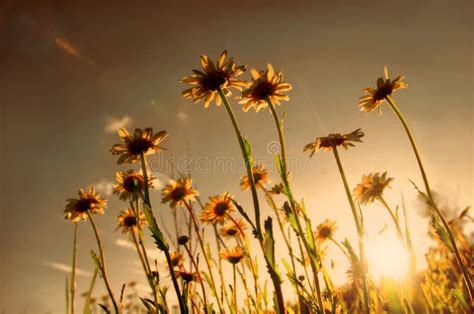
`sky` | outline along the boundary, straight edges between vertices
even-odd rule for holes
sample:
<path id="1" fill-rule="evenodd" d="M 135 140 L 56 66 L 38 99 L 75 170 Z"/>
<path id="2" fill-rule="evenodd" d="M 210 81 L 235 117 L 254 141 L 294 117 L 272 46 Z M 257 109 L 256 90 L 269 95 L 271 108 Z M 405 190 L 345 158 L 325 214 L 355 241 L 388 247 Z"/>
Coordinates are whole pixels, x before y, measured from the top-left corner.
<path id="1" fill-rule="evenodd" d="M 331 154 L 319 152 L 311 161 L 301 148 L 316 137 L 335 132 L 347 133 L 361 127 L 365 133 L 364 142 L 340 154 L 352 188 L 365 173 L 385 171 L 396 180 L 386 194 L 387 200 L 395 207 L 404 195 L 416 247 L 421 251 L 427 246 L 427 220 L 418 214 L 416 195 L 408 179 L 422 185 L 415 159 L 400 123 L 385 104 L 382 115 L 360 113 L 356 103 L 363 87 L 374 84 L 386 64 L 393 76 L 404 74 L 409 88 L 396 93 L 395 98 L 412 127 L 433 189 L 442 195 L 443 207 L 460 208 L 473 204 L 473 5 L 472 1 L 293 1 L 136 1 L 45 1 L 2 0 L 0 4 L 0 60 L 2 199 L 0 226 L 2 245 L 0 260 L 0 313 L 64 313 L 64 284 L 71 258 L 72 224 L 64 220 L 63 210 L 67 198 L 75 197 L 79 188 L 94 185 L 107 196 L 117 170 L 125 170 L 108 151 L 119 139 L 115 132 L 119 127 L 167 130 L 171 136 L 162 144 L 169 150 L 159 156 L 152 168 L 161 185 L 180 171 L 190 174 L 203 199 L 227 190 L 250 209 L 250 196 L 239 191 L 242 162 L 239 148 L 224 108 L 212 106 L 208 109 L 181 98 L 180 93 L 186 87 L 177 80 L 199 66 L 199 55 L 206 54 L 214 59 L 225 48 L 238 62 L 261 69 L 269 62 L 285 73 L 285 80 L 293 85 L 289 101 L 278 108 L 280 114 L 286 111 L 285 130 L 288 154 L 293 161 L 293 188 L 300 199 L 304 197 L 314 226 L 328 218 L 338 221 L 337 239 L 355 239 L 355 229 L 337 168 Z M 115 217 L 126 206 L 114 196 L 108 196 L 109 204 L 106 214 L 97 219 L 104 243 L 112 285 L 117 292 L 122 282 L 136 280 L 145 284 L 136 256 L 125 236 L 115 231 Z M 243 132 L 251 140 L 256 156 L 270 168 L 273 182 L 278 182 L 272 156 L 277 135 L 269 112 L 242 112 L 236 100 L 231 101 Z M 84 292 L 89 283 L 92 267 L 89 251 L 95 244 L 89 224 L 81 222 L 79 230 L 78 292 Z M 368 236 L 373 238 L 385 223 L 393 233 L 388 216 L 379 205 L 370 205 L 363 209 Z M 204 168 L 224 158 L 235 161 L 236 171 L 218 172 Z M 152 195 L 152 201 L 166 225 L 171 221 L 169 209 L 160 204 L 160 192 L 158 188 Z M 337 261 L 339 252 L 328 250 Z M 343 266 L 335 266 L 339 273 L 345 272 Z M 103 291 L 102 283 L 97 283 L 97 291 Z"/>

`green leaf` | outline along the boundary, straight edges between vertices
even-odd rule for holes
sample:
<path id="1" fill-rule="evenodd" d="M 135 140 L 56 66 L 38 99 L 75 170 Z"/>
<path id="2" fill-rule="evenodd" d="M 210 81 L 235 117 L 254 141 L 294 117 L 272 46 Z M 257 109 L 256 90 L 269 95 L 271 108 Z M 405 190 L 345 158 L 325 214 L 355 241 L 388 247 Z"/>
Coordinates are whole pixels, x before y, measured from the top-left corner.
<path id="1" fill-rule="evenodd" d="M 96 268 L 98 272 L 100 278 L 103 278 L 103 272 L 101 263 L 96 253 L 92 250 L 91 251 L 91 255 Z"/>
<path id="2" fill-rule="evenodd" d="M 256 228 L 252 221 L 248 215 L 242 207 L 236 200 L 232 199 L 231 200 L 232 202 L 239 212 L 244 218 L 251 226 L 254 236 L 257 237 L 257 233 Z"/>
<path id="3" fill-rule="evenodd" d="M 268 217 L 264 222 L 264 226 L 265 232 L 264 231 L 263 249 L 266 259 L 272 268 L 273 269 L 275 270 L 275 242 L 273 236 L 272 222 L 272 218 Z"/>
<path id="4" fill-rule="evenodd" d="M 160 250 L 165 251 L 169 250 L 169 247 L 163 235 L 163 234 L 158 226 L 155 218 L 153 214 L 149 205 L 145 203 L 143 203 L 143 210 L 145 214 L 148 224 L 149 229 L 152 233 L 152 237 L 153 237 L 157 246 Z"/>
<path id="5" fill-rule="evenodd" d="M 250 167 L 252 168 L 254 164 L 254 161 L 252 152 L 252 148 L 250 143 L 248 139 L 244 136 L 242 136 L 242 137 L 244 144 L 245 150 L 248 158 L 249 164 Z"/>
<path id="6" fill-rule="evenodd" d="M 451 289 L 451 294 L 456 298 L 459 303 L 460 307 L 467 313 L 471 312 L 470 311 L 470 307 L 468 303 L 464 297 L 463 292 L 459 289 Z"/>

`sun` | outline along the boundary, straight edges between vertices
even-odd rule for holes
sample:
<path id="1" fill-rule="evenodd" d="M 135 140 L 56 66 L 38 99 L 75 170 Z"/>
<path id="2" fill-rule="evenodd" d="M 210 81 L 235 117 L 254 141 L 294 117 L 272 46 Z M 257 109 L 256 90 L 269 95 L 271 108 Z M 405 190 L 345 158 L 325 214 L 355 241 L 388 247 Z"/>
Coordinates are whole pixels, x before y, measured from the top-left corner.
<path id="1" fill-rule="evenodd" d="M 395 234 L 380 234 L 373 238 L 368 239 L 366 244 L 367 246 L 367 259 L 369 267 L 369 272 L 375 280 L 380 281 L 381 279 L 388 278 L 401 281 L 407 277 L 409 268 L 409 260 L 407 251 L 403 243 L 399 240 Z"/>

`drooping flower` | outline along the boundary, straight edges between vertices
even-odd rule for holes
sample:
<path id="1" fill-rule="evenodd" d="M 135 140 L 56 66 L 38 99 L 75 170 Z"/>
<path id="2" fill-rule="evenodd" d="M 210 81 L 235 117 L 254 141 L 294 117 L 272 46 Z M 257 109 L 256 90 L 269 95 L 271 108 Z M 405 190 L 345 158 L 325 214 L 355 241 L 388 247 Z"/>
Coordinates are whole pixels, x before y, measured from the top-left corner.
<path id="1" fill-rule="evenodd" d="M 268 173 L 263 165 L 258 165 L 253 167 L 252 172 L 255 185 L 258 188 L 263 188 L 268 181 Z M 241 180 L 240 186 L 243 191 L 250 189 L 250 184 L 249 179 L 247 175 L 244 175 Z"/>
<path id="2" fill-rule="evenodd" d="M 117 229 L 122 229 L 122 233 L 127 233 L 131 231 L 136 231 L 138 227 L 138 225 L 142 226 L 146 225 L 146 218 L 144 214 L 140 212 L 138 219 L 137 219 L 136 215 L 132 209 L 128 208 L 127 209 L 121 212 L 117 217 L 118 224 Z"/>
<path id="3" fill-rule="evenodd" d="M 381 174 L 377 172 L 375 173 L 371 173 L 362 177 L 362 182 L 357 185 L 353 190 L 353 194 L 356 200 L 361 203 L 364 204 L 372 203 L 374 200 L 383 195 L 383 191 L 387 188 L 393 179 L 394 178 L 387 177 L 387 171 Z"/>
<path id="4" fill-rule="evenodd" d="M 359 97 L 359 106 L 360 110 L 369 113 L 379 107 L 385 101 L 388 96 L 391 96 L 394 91 L 407 88 L 408 86 L 404 80 L 404 76 L 399 76 L 393 80 L 389 79 L 388 70 L 386 66 L 384 69 L 384 77 L 377 78 L 377 88 L 367 87 L 362 91 L 369 94 Z"/>
<path id="5" fill-rule="evenodd" d="M 200 215 L 200 219 L 202 222 L 214 224 L 219 223 L 223 223 L 226 219 L 226 215 L 230 214 L 231 212 L 235 211 L 235 207 L 232 201 L 231 197 L 228 192 L 225 192 L 220 195 L 209 197 L 210 201 L 206 204 L 203 210 Z"/>
<path id="6" fill-rule="evenodd" d="M 245 256 L 245 254 L 241 247 L 237 246 L 236 247 L 224 249 L 220 252 L 220 256 L 221 258 L 226 260 L 230 263 L 235 265 L 239 263 Z"/>
<path id="7" fill-rule="evenodd" d="M 192 188 L 192 180 L 189 178 L 180 178 L 176 181 L 170 180 L 168 185 L 162 190 L 162 203 L 170 202 L 170 207 L 174 208 L 178 205 L 184 207 L 186 202 L 194 201 L 199 194 L 198 191 Z"/>
<path id="8" fill-rule="evenodd" d="M 338 133 L 333 134 L 329 134 L 328 136 L 316 138 L 312 143 L 307 144 L 304 148 L 304 152 L 310 151 L 310 157 L 320 150 L 331 151 L 335 147 L 342 146 L 345 150 L 349 147 L 353 147 L 355 142 L 362 142 L 361 138 L 365 135 L 361 130 L 362 129 L 358 129 L 350 133 L 342 135 Z"/>
<path id="9" fill-rule="evenodd" d="M 128 170 L 127 172 L 119 171 L 116 174 L 116 178 L 117 184 L 114 185 L 113 189 L 115 194 L 119 195 L 119 199 L 125 201 L 129 199 L 131 200 L 135 197 L 143 197 L 144 179 L 142 175 L 133 170 Z M 149 188 L 153 188 L 153 177 L 149 176 L 148 178 L 149 184 Z"/>
<path id="10" fill-rule="evenodd" d="M 122 139 L 122 143 L 114 145 L 110 150 L 113 155 L 121 155 L 116 163 L 121 164 L 126 162 L 128 163 L 132 163 L 140 159 L 141 154 L 146 155 L 165 149 L 159 145 L 169 134 L 165 131 L 161 131 L 157 133 L 153 134 L 153 128 L 147 128 L 143 130 L 137 128 L 131 136 L 126 129 L 122 128 L 117 132 Z"/>
<path id="11" fill-rule="evenodd" d="M 243 219 L 239 219 L 234 221 L 229 221 L 223 225 L 223 226 L 219 231 L 220 235 L 224 237 L 225 238 L 229 238 L 239 236 L 243 236 L 241 232 L 241 231 L 245 232 L 247 228 L 247 227 Z M 238 226 L 236 224 L 237 222 Z"/>
<path id="12" fill-rule="evenodd" d="M 337 222 L 326 219 L 323 223 L 319 224 L 315 233 L 315 237 L 318 241 L 322 242 L 332 238 L 334 234 L 336 228 L 336 223 Z"/>
<path id="13" fill-rule="evenodd" d="M 253 107 L 256 112 L 266 108 L 268 105 L 267 100 L 270 100 L 274 104 L 280 104 L 281 100 L 289 101 L 289 97 L 284 93 L 291 90 L 293 88 L 289 83 L 283 82 L 283 73 L 280 71 L 275 73 L 275 72 L 271 64 L 268 64 L 266 70 L 257 71 L 256 69 L 251 69 L 252 83 L 250 87 L 242 93 L 240 104 L 244 104 L 243 110 L 246 111 Z"/>
<path id="14" fill-rule="evenodd" d="M 233 58 L 226 60 L 227 56 L 227 51 L 224 50 L 217 59 L 217 63 L 215 63 L 205 55 L 201 56 L 201 65 L 203 70 L 193 70 L 194 74 L 182 78 L 180 82 L 196 85 L 182 92 L 182 97 L 192 99 L 195 104 L 204 98 L 204 106 L 207 108 L 214 99 L 218 107 L 221 103 L 221 98 L 217 95 L 219 87 L 223 92 L 227 96 L 231 94 L 230 88 L 235 88 L 239 90 L 248 85 L 247 82 L 236 79 L 236 77 L 242 74 L 246 69 L 246 65 L 237 65 Z"/>
<path id="15" fill-rule="evenodd" d="M 68 199 L 64 212 L 67 214 L 65 218 L 70 220 L 73 222 L 77 222 L 82 219 L 83 220 L 87 220 L 88 214 L 103 214 L 106 206 L 107 205 L 107 201 L 101 197 L 99 193 L 96 193 L 94 187 L 90 187 L 88 191 L 85 191 L 81 188 L 78 193 L 80 198 L 76 199 Z"/>

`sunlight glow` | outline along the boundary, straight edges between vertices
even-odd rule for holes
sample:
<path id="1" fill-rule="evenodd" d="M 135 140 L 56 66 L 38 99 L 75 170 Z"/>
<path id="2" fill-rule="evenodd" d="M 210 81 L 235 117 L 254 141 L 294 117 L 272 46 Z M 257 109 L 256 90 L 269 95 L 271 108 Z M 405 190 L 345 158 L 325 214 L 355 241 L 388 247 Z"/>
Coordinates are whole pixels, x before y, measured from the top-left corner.
<path id="1" fill-rule="evenodd" d="M 403 280 L 407 275 L 409 267 L 409 263 L 408 254 L 403 244 L 395 235 L 387 234 L 381 234 L 367 240 L 367 259 L 369 266 L 369 272 L 373 278 L 377 281 L 381 280 L 383 278 L 389 278 L 397 280 Z"/>

